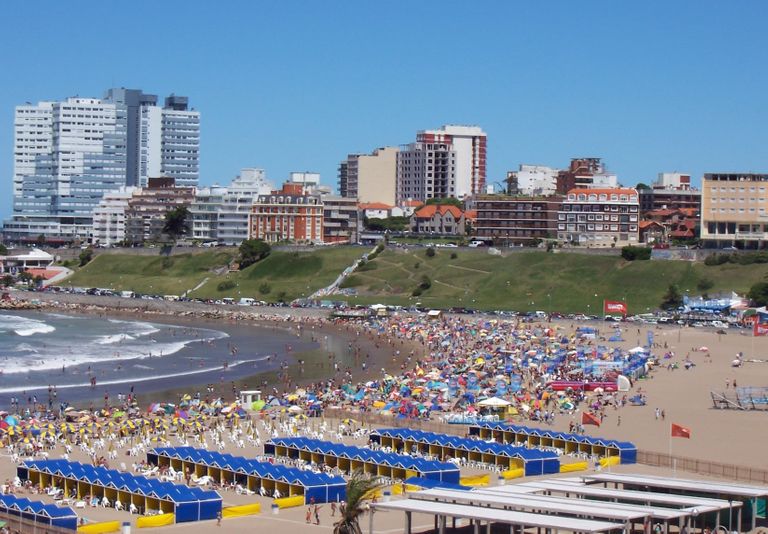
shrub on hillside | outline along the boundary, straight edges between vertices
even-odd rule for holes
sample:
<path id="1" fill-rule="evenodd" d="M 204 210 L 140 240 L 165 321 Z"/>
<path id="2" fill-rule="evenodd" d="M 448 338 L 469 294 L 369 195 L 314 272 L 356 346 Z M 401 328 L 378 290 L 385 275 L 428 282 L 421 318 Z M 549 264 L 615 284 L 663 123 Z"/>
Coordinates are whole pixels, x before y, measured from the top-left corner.
<path id="1" fill-rule="evenodd" d="M 754 305 L 759 306 L 764 306 L 768 304 L 768 282 L 758 282 L 751 287 L 749 292 L 748 297 Z"/>
<path id="2" fill-rule="evenodd" d="M 434 257 L 436 254 L 436 252 L 434 248 L 433 247 L 429 247 L 426 251 L 426 256 L 430 258 Z"/>
<path id="3" fill-rule="evenodd" d="M 697 283 L 697 289 L 700 291 L 705 292 L 714 287 L 714 281 L 708 278 L 705 277 L 700 279 Z"/>
<path id="4" fill-rule="evenodd" d="M 729 254 L 721 254 L 715 253 L 706 257 L 704 261 L 705 265 L 709 266 L 713 266 L 722 265 L 730 261 Z"/>
<path id="5" fill-rule="evenodd" d="M 646 247 L 630 246 L 622 246 L 621 253 L 622 258 L 628 261 L 643 260 L 649 260 L 651 257 L 652 248 Z"/>
<path id="6" fill-rule="evenodd" d="M 269 244 L 259 239 L 251 239 L 242 242 L 239 248 L 239 265 L 241 270 L 267 257 L 271 252 L 271 248 Z"/>
<path id="7" fill-rule="evenodd" d="M 760 264 L 768 263 L 768 251 L 757 251 L 755 252 L 727 253 L 715 253 L 708 256 L 704 261 L 705 265 L 712 266 L 722 265 L 728 263 L 743 265 Z"/>
<path id="8" fill-rule="evenodd" d="M 677 286 L 672 283 L 668 288 L 667 292 L 664 296 L 660 306 L 662 310 L 675 310 L 682 306 L 683 302 L 683 298 Z"/>
<path id="9" fill-rule="evenodd" d="M 450 259 L 457 259 L 458 255 L 456 252 L 451 252 L 450 257 Z"/>
<path id="10" fill-rule="evenodd" d="M 377 268 L 377 264 L 372 262 L 369 260 L 370 261 L 360 262 L 362 263 L 358 266 L 357 271 L 362 272 L 376 270 Z"/>
<path id="11" fill-rule="evenodd" d="M 431 286 L 431 282 L 430 278 L 426 275 L 423 275 L 420 280 L 420 282 L 419 286 L 422 290 L 426 290 L 430 288 Z"/>
<path id="12" fill-rule="evenodd" d="M 265 282 L 264 282 L 260 284 L 258 289 L 260 294 L 265 295 L 269 294 L 271 291 L 271 287 L 269 283 Z"/>
<path id="13" fill-rule="evenodd" d="M 93 248 L 89 247 L 82 251 L 79 256 L 80 267 L 82 267 L 89 263 L 93 258 Z"/>
<path id="14" fill-rule="evenodd" d="M 226 291 L 232 289 L 236 287 L 236 283 L 232 280 L 227 280 L 220 282 L 217 286 L 217 290 L 221 292 Z"/>

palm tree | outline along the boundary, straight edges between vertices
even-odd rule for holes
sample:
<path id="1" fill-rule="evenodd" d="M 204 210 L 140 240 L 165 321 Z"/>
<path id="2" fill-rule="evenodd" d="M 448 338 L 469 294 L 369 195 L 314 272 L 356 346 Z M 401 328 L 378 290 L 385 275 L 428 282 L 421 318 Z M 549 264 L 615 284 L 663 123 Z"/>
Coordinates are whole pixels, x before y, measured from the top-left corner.
<path id="1" fill-rule="evenodd" d="M 374 478 L 369 475 L 364 473 L 361 469 L 357 469 L 352 474 L 347 483 L 346 490 L 346 507 L 340 517 L 339 521 L 334 524 L 334 534 L 363 534 L 359 522 L 360 517 L 364 514 L 368 507 L 366 502 L 374 496 L 375 492 L 382 488 L 386 484 L 379 478 Z"/>

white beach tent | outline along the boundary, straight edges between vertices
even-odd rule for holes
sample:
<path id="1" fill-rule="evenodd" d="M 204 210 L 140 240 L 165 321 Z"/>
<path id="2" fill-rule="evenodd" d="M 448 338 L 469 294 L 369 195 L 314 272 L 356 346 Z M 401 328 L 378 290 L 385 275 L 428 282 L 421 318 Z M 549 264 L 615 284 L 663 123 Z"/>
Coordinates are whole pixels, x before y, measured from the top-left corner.
<path id="1" fill-rule="evenodd" d="M 479 402 L 478 405 L 481 407 L 502 408 L 511 405 L 509 401 L 496 397 L 491 397 L 486 399 Z"/>

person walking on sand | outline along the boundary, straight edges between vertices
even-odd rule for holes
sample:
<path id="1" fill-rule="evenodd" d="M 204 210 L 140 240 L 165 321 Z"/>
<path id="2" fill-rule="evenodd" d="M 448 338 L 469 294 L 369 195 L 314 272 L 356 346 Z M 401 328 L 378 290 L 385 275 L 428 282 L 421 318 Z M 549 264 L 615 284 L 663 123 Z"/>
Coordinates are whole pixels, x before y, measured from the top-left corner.
<path id="1" fill-rule="evenodd" d="M 319 526 L 320 524 L 320 520 L 319 511 L 322 507 L 322 506 L 315 505 L 314 510 L 315 524 Z"/>
<path id="2" fill-rule="evenodd" d="M 220 527 L 221 525 L 222 516 L 222 512 L 219 510 L 217 513 L 217 526 Z"/>
<path id="3" fill-rule="evenodd" d="M 332 501 L 330 506 L 331 510 L 331 517 L 335 517 L 336 509 L 336 503 Z"/>
<path id="4" fill-rule="evenodd" d="M 309 524 L 311 523 L 312 513 L 312 506 L 308 506 L 305 518 L 306 523 Z"/>

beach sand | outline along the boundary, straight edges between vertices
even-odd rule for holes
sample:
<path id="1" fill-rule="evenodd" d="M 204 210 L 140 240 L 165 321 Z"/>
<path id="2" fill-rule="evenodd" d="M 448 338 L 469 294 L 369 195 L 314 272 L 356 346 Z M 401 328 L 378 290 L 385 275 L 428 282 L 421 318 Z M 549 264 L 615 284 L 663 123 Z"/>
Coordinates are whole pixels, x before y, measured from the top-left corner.
<path id="1" fill-rule="evenodd" d="M 634 384 L 633 393 L 641 387 L 649 402 L 644 408 L 628 405 L 618 410 L 610 409 L 601 427 L 586 426 L 589 435 L 634 442 L 640 450 L 667 453 L 671 451 L 672 455 L 766 469 L 765 451 L 768 440 L 767 411 L 714 410 L 710 391 L 725 391 L 726 380 L 739 386 L 768 387 L 768 363 L 746 363 L 738 369 L 730 365 L 738 352 L 742 352 L 745 359 L 768 359 L 768 338 L 752 338 L 731 329 L 724 335 L 708 329 L 639 326 L 622 322 L 623 348 L 630 348 L 645 342 L 646 331 L 652 329 L 657 343 L 666 348 L 653 349 L 658 356 L 672 350 L 676 356 L 662 364 L 677 362 L 678 369 L 670 371 L 663 367 L 654 370 L 650 377 Z M 262 514 L 253 517 L 223 520 L 221 532 L 233 532 L 239 529 L 265 530 L 278 527 L 293 534 L 332 530 L 329 506 L 321 510 L 321 527 L 304 523 L 305 506 L 282 511 L 277 516 L 269 512 L 270 499 L 238 496 L 231 492 L 222 492 L 226 505 L 262 502 Z M 372 378 L 379 377 L 381 366 L 396 371 L 401 362 L 393 359 L 394 351 L 400 349 L 403 356 L 406 346 L 394 346 L 375 336 L 354 336 L 344 327 L 327 326 L 315 333 L 343 339 L 347 337 L 371 358 L 367 375 Z M 383 513 L 375 516 L 376 532 L 391 533 L 403 531 L 403 514 Z M 194 533 L 217 529 L 215 522 L 182 524 L 144 532 L 184 531 Z M 128 520 L 130 516 L 125 512 L 89 508 L 85 516 L 94 521 L 113 519 Z M 671 471 L 640 465 L 614 467 L 620 471 L 671 475 Z M 325 375 L 328 370 L 319 366 L 302 376 L 294 365 L 290 372 L 301 380 L 310 381 Z M 670 423 L 683 425 L 691 430 L 691 439 L 670 438 Z M 0 459 L 0 480 L 11 476 L 15 469 L 7 456 Z M 432 527 L 431 517 L 414 516 L 415 531 Z M 225 452 L 247 456 L 264 453 L 253 449 L 236 449 L 229 443 Z M 551 427 L 558 430 L 567 430 L 572 417 L 560 415 Z M 606 337 L 613 332 L 614 326 L 604 323 L 594 323 Z M 567 331 L 583 324 L 561 321 L 552 323 Z M 693 473 L 678 471 L 677 476 L 684 478 L 703 478 Z M 695 365 L 691 370 L 684 370 L 683 362 L 687 355 Z M 327 312 L 300 309 L 295 311 L 302 316 Z M 322 361 L 326 350 L 320 349 L 311 357 Z M 656 407 L 665 412 L 665 420 L 655 418 Z M 244 379 L 250 387 L 263 377 Z M 165 398 L 176 396 L 181 391 L 165 391 Z M 86 461 L 77 451 L 71 458 Z M 363 530 L 367 533 L 368 519 L 363 518 Z M 709 352 L 694 350 L 704 346 L 709 347 Z M 152 320 L 163 322 L 161 316 L 153 316 Z M 286 310 L 269 308 L 274 314 Z M 355 381 L 365 378 L 356 372 Z M 54 451 L 52 458 L 62 451 Z M 531 426 L 544 426 L 534 422 Z"/>

